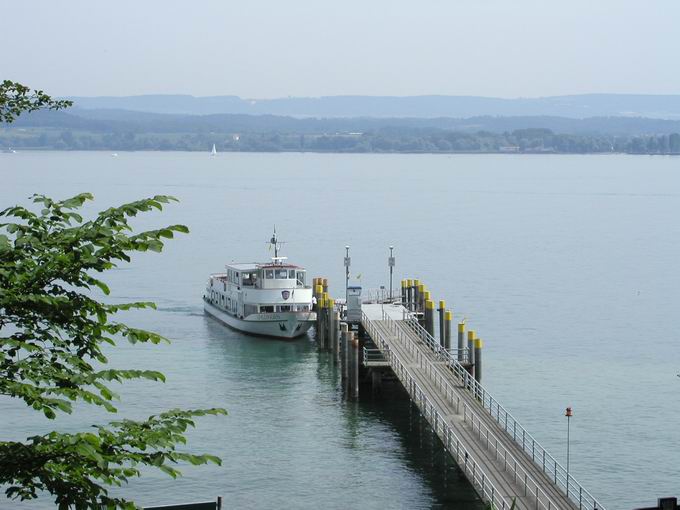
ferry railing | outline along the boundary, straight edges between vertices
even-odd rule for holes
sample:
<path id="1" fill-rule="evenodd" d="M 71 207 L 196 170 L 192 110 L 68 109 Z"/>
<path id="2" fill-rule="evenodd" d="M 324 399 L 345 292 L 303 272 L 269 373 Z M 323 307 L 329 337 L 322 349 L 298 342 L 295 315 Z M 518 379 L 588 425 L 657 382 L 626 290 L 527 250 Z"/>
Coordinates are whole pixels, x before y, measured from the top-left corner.
<path id="1" fill-rule="evenodd" d="M 450 369 L 461 381 L 464 387 L 469 390 L 488 413 L 505 431 L 533 462 L 542 469 L 565 494 L 580 509 L 605 510 L 604 506 L 567 471 L 481 384 L 475 380 L 462 364 L 445 349 L 413 318 L 407 317 L 402 323 L 418 336 L 432 351 L 437 359 L 445 361 Z M 394 320 L 387 314 L 383 312 L 383 318 L 394 332 L 399 330 Z"/>
<path id="2" fill-rule="evenodd" d="M 468 476 L 468 480 L 481 492 L 482 497 L 491 503 L 491 508 L 498 510 L 510 510 L 511 506 L 498 490 L 472 454 L 465 447 L 456 434 L 417 382 L 410 371 L 393 351 L 389 349 L 389 344 L 371 321 L 366 316 L 362 311 L 362 321 L 365 328 L 371 337 L 383 350 L 392 368 L 423 415 L 427 419 L 433 430 L 442 441 L 446 449 L 452 456 L 460 468 Z"/>

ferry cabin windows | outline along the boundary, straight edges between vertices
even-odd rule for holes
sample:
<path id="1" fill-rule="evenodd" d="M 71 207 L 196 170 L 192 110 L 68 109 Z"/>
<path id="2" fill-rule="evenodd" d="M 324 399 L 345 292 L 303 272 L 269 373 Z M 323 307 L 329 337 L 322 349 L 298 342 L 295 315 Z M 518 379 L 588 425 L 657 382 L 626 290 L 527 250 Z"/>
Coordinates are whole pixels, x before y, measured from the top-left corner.
<path id="1" fill-rule="evenodd" d="M 305 272 L 303 271 L 298 271 L 297 274 L 297 285 L 302 286 L 306 285 L 305 284 Z"/>
<path id="2" fill-rule="evenodd" d="M 277 268 L 273 269 L 264 269 L 264 279 L 279 279 L 277 280 L 296 279 L 296 272 L 294 269 L 282 268 Z M 302 271 L 297 274 L 304 274 Z M 256 273 L 253 273 L 253 276 L 256 277 Z"/>
<path id="3" fill-rule="evenodd" d="M 291 312 L 306 312 L 311 311 L 311 305 L 305 304 L 295 304 L 291 305 L 259 305 L 259 313 L 268 313 Z"/>
<path id="4" fill-rule="evenodd" d="M 245 286 L 253 286 L 256 284 L 257 280 L 257 272 L 252 272 L 247 273 L 242 273 L 242 284 Z"/>

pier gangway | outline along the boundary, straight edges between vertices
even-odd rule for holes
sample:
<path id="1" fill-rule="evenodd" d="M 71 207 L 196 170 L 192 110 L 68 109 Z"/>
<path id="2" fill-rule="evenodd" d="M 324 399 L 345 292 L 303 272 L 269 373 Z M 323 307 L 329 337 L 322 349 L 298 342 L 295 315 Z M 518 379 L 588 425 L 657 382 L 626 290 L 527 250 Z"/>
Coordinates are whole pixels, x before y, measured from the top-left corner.
<path id="1" fill-rule="evenodd" d="M 514 503 L 517 510 L 604 510 L 603 506 L 562 466 L 535 439 L 469 372 L 457 358 L 457 353 L 445 350 L 401 304 L 372 303 L 362 305 L 362 326 L 380 352 L 381 363 L 390 367 L 448 452 L 484 500 L 499 510 L 510 509 Z M 377 360 L 379 354 L 372 352 L 366 354 Z"/>

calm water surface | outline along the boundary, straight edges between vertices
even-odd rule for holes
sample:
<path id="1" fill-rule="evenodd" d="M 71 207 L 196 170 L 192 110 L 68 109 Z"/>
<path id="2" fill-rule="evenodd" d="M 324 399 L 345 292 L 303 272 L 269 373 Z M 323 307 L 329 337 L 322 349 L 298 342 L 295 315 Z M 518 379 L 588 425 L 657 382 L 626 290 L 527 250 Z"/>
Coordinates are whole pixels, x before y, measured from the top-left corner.
<path id="1" fill-rule="evenodd" d="M 660 495 L 680 495 L 680 354 L 680 313 L 680 159 L 660 157 L 584 156 L 221 154 L 214 158 L 194 153 L 70 153 L 0 153 L 0 207 L 21 203 L 38 191 L 58 198 L 89 190 L 98 198 L 90 211 L 146 196 L 171 193 L 182 202 L 136 221 L 140 228 L 172 223 L 187 223 L 192 233 L 170 242 L 162 255 L 140 254 L 131 265 L 108 274 L 114 300 L 156 300 L 160 311 L 130 314 L 128 321 L 171 337 L 171 346 L 130 346 L 123 344 L 110 354 L 114 366 L 160 369 L 169 377 L 167 384 L 135 383 L 124 386 L 120 416 L 142 417 L 169 407 L 225 406 L 229 417 L 203 419 L 191 434 L 192 450 L 213 452 L 224 459 L 223 467 L 188 468 L 180 481 L 153 473 L 124 489 L 144 504 L 210 499 L 220 493 L 232 508 L 479 508 L 474 492 L 439 452 L 407 400 L 344 403 L 333 368 L 308 337 L 289 343 L 245 337 L 203 317 L 201 295 L 207 273 L 220 271 L 226 261 L 266 259 L 265 243 L 274 224 L 285 241 L 284 254 L 308 268 L 310 275 L 329 277 L 333 295 L 344 293 L 343 246 L 351 244 L 353 269 L 365 288 L 387 284 L 387 245 L 395 245 L 397 283 L 403 276 L 420 278 L 485 340 L 485 385 L 559 459 L 566 458 L 565 406 L 572 405 L 571 473 L 611 510 L 651 504 Z M 90 408 L 50 423 L 14 403 L 0 399 L 0 436 L 18 439 L 56 427 L 72 431 L 111 417 Z M 25 507 L 51 508 L 49 499 Z M 0 508 L 14 508 L 0 499 Z"/>

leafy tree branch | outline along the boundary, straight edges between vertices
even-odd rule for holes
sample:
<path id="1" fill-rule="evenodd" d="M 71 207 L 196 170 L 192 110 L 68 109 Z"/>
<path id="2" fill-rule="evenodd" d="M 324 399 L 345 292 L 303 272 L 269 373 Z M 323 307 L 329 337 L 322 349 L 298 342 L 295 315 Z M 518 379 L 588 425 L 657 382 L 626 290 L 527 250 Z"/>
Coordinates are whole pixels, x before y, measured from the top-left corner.
<path id="1" fill-rule="evenodd" d="M 103 407 L 110 412 L 116 412 L 115 402 L 119 398 L 110 385 L 132 379 L 166 380 L 162 374 L 155 371 L 108 368 L 104 348 L 124 339 L 131 343 L 159 343 L 167 340 L 157 333 L 131 327 L 115 319 L 119 311 L 156 307 L 152 302 L 110 304 L 93 298 L 97 290 L 109 295 L 109 288 L 99 275 L 123 262 L 129 262 L 131 252 L 162 251 L 165 241 L 189 230 L 183 224 L 135 233 L 128 220 L 142 213 L 157 210 L 176 199 L 161 195 L 104 210 L 88 221 L 77 212 L 93 196 L 85 192 L 65 200 L 57 201 L 42 195 L 33 195 L 32 200 L 38 210 L 17 206 L 0 211 L 0 394 L 20 400 L 52 420 L 61 412 L 70 414 L 76 401 Z M 9 498 L 31 499 L 46 491 L 53 495 L 60 508 L 89 508 L 100 504 L 112 508 L 135 508 L 132 502 L 108 496 L 108 487 L 121 485 L 140 474 L 139 465 L 154 466 L 174 477 L 178 475 L 177 464 L 184 461 L 192 464 L 219 463 L 219 459 L 210 455 L 197 455 L 176 451 L 176 445 L 185 443 L 184 433 L 196 417 L 226 413 L 222 408 L 195 410 L 172 410 L 142 421 L 122 420 L 79 434 L 50 433 L 29 438 L 24 442 L 0 442 L 0 484 L 7 485 L 6 494 Z"/>
<path id="2" fill-rule="evenodd" d="M 41 90 L 32 90 L 28 87 L 17 82 L 7 80 L 3 80 L 0 84 L 0 123 L 12 123 L 21 113 L 44 109 L 56 110 L 66 108 L 72 106 L 72 101 L 64 100 L 55 100 Z"/>

